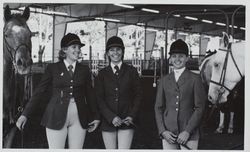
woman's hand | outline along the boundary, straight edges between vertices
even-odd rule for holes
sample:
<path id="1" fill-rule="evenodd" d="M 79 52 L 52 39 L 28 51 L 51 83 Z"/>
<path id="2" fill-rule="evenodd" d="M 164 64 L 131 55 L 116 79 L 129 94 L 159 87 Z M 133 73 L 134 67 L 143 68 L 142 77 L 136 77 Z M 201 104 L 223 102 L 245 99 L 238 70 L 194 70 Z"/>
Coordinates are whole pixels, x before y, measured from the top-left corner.
<path id="1" fill-rule="evenodd" d="M 116 127 L 118 127 L 122 125 L 122 121 L 120 117 L 116 116 L 112 121 L 112 124 Z"/>
<path id="2" fill-rule="evenodd" d="M 177 136 L 171 132 L 169 131 L 165 131 L 161 134 L 162 136 L 168 143 L 173 144 L 177 141 L 176 140 Z"/>
<path id="3" fill-rule="evenodd" d="M 23 130 L 25 125 L 27 121 L 27 117 L 23 115 L 21 115 L 18 119 L 16 123 L 16 125 L 19 130 Z"/>
<path id="4" fill-rule="evenodd" d="M 132 124 L 133 125 L 134 125 L 133 120 L 133 118 L 129 116 L 127 117 L 124 119 L 123 118 L 123 123 L 127 125 L 128 126 Z"/>
<path id="5" fill-rule="evenodd" d="M 89 126 L 88 130 L 87 128 L 88 132 L 92 132 L 97 128 L 100 123 L 100 120 L 95 120 L 93 121 L 88 124 Z"/>
<path id="6" fill-rule="evenodd" d="M 178 136 L 177 141 L 177 143 L 184 145 L 185 145 L 188 140 L 190 135 L 187 131 L 185 131 L 181 132 Z"/>

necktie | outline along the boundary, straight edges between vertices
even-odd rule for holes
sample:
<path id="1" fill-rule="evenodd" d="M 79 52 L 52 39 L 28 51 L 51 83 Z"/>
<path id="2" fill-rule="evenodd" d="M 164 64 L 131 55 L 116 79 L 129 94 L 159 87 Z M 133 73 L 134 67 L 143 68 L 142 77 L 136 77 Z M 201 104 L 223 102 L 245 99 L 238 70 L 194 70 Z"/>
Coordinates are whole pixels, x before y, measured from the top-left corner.
<path id="1" fill-rule="evenodd" d="M 70 76 L 73 77 L 73 66 L 71 65 L 68 66 Z"/>
<path id="2" fill-rule="evenodd" d="M 119 73 L 119 67 L 117 65 L 114 67 L 116 71 L 115 70 L 115 75 L 117 75 L 118 77 Z"/>

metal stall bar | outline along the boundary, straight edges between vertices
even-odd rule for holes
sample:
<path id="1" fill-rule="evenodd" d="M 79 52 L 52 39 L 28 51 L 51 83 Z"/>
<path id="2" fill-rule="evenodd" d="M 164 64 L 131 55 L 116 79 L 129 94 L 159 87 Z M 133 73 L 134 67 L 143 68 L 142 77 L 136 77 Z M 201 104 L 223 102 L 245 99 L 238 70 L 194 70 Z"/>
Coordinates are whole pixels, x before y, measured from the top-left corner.
<path id="1" fill-rule="evenodd" d="M 168 42 L 168 20 L 170 17 L 171 16 L 175 13 L 194 12 L 197 12 L 206 13 L 210 11 L 217 11 L 221 13 L 225 16 L 226 20 L 226 31 L 228 34 L 229 30 L 229 19 L 227 13 L 219 9 L 204 9 L 202 10 L 175 10 L 168 13 L 166 17 L 165 26 L 166 35 L 165 36 L 165 50 L 167 50 Z M 161 76 L 162 78 L 163 74 L 165 74 L 168 72 L 166 71 L 167 67 L 165 66 L 169 66 L 167 62 L 165 61 L 162 65 L 161 63 Z M 167 58 L 167 53 L 165 53 L 164 59 L 166 60 Z"/>
<path id="2" fill-rule="evenodd" d="M 244 8 L 244 6 L 239 6 L 239 7 L 235 9 L 232 15 L 231 24 L 232 25 L 231 30 L 231 34 L 234 39 L 234 22 L 235 16 L 239 9 L 240 10 L 242 8 Z"/>

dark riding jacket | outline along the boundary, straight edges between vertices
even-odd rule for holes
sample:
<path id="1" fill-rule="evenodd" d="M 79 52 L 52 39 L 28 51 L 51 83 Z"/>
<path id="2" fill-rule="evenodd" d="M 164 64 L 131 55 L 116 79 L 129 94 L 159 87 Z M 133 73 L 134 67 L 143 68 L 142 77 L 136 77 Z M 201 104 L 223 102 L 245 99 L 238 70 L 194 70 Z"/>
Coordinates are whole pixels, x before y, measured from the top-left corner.
<path id="1" fill-rule="evenodd" d="M 88 67 L 80 64 L 81 63 L 76 63 L 76 65 L 73 77 L 71 77 L 64 63 L 65 62 L 59 62 L 48 65 L 38 87 L 35 90 L 30 101 L 27 104 L 22 114 L 27 117 L 31 115 L 38 103 L 42 101 L 47 96 L 46 91 L 52 87 L 52 94 L 49 98 L 49 102 L 43 116 L 41 123 L 44 126 L 51 129 L 60 129 L 64 126 L 66 119 L 69 102 L 72 96 L 75 100 L 78 111 L 79 119 L 81 124 L 83 128 L 87 128 L 89 120 L 99 119 L 99 114 L 98 114 L 96 102 L 92 86 L 91 85 L 91 77 L 90 72 Z"/>
<path id="2" fill-rule="evenodd" d="M 125 119 L 128 116 L 132 117 L 134 121 L 138 113 L 140 104 L 142 97 L 142 89 L 140 84 L 140 80 L 137 69 L 124 63 L 122 63 L 118 78 L 114 73 L 111 66 L 106 67 L 100 71 L 97 78 L 95 82 L 95 86 L 97 101 L 100 111 L 102 117 L 101 126 L 102 131 L 114 131 L 117 129 L 112 125 L 112 120 L 118 115 L 121 119 Z M 119 129 L 126 129 L 134 127 L 132 126 L 128 126 L 124 125 Z"/>

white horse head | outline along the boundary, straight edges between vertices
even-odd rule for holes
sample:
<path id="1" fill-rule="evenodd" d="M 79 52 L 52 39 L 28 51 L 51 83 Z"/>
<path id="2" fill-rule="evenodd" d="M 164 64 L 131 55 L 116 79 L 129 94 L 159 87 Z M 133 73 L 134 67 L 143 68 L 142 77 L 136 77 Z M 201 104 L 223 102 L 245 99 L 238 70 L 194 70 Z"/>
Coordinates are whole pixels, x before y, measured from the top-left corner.
<path id="1" fill-rule="evenodd" d="M 217 103 L 222 103 L 227 101 L 227 96 L 228 96 L 230 92 L 241 79 L 245 74 L 244 64 L 245 58 L 245 42 L 240 42 L 236 43 L 230 42 L 229 36 L 225 33 L 223 33 L 223 37 L 220 43 L 220 47 L 218 51 L 213 55 L 206 60 L 206 69 L 205 69 L 207 73 L 206 75 L 208 75 L 206 79 L 210 78 L 209 88 L 208 93 L 208 100 L 214 104 Z M 228 59 L 226 61 L 227 51 L 228 52 Z M 229 52 L 228 51 L 230 51 L 231 48 L 231 53 Z"/>
<path id="2" fill-rule="evenodd" d="M 245 42 L 235 43 L 231 42 L 228 35 L 225 33 L 223 33 L 223 37 L 220 43 L 220 47 L 217 53 L 210 59 L 209 63 L 211 67 L 211 81 L 209 85 L 208 98 L 212 103 L 216 103 L 217 102 L 222 103 L 227 101 L 227 96 L 229 95 L 229 91 L 232 90 L 245 74 L 244 64 L 245 58 Z M 226 60 L 227 53 L 229 54 L 228 55 L 228 59 Z M 228 53 L 231 50 L 232 54 Z M 231 43 L 231 48 L 229 47 L 230 43 Z M 224 72 L 225 76 L 223 78 L 223 74 Z M 211 83 L 214 82 L 216 83 Z M 219 102 L 218 100 L 219 97 Z"/>

